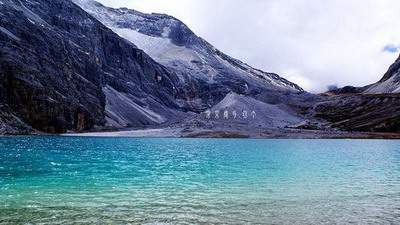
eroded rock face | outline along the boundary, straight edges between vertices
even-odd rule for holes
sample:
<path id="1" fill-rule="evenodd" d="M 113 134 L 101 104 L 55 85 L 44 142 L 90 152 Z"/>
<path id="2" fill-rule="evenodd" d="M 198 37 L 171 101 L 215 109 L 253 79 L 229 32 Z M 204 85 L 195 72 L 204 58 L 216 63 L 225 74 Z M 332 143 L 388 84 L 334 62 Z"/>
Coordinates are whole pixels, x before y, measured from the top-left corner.
<path id="1" fill-rule="evenodd" d="M 23 121 L 38 130 L 50 133 L 62 133 L 69 130 L 78 131 L 88 130 L 96 126 L 104 126 L 106 122 L 106 115 L 105 111 L 106 97 L 102 89 L 107 85 L 120 92 L 127 93 L 131 96 L 140 99 L 150 97 L 155 101 L 174 109 L 179 108 L 173 99 L 179 97 L 179 91 L 178 78 L 158 64 L 133 44 L 121 38 L 73 3 L 67 0 L 34 0 L 30 1 L 16 0 L 2 0 L 0 10 L 0 104 L 6 105 Z M 158 80 L 160 76 L 162 81 Z"/>

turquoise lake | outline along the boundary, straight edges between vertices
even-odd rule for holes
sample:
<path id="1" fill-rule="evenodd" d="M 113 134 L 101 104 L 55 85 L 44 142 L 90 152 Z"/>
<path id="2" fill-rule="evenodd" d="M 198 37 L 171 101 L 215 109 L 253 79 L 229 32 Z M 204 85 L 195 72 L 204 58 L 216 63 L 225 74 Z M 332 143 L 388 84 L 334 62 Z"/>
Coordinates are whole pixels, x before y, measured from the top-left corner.
<path id="1" fill-rule="evenodd" d="M 380 140 L 270 140 L 178 139 L 98 138 L 55 137 L 0 137 L 0 224 L 210 224 L 400 224 L 400 142 Z"/>

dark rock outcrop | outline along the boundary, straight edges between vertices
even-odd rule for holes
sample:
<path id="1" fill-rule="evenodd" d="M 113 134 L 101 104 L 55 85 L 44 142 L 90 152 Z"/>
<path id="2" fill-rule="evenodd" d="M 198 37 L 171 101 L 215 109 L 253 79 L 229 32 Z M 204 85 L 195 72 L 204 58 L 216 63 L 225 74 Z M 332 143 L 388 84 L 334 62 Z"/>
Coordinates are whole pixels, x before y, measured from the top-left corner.
<path id="1" fill-rule="evenodd" d="M 3 105 L 0 104 L 0 135 L 3 134 L 8 135 L 12 135 L 21 134 L 19 135 L 28 134 L 32 134 L 39 133 L 35 130 L 30 126 L 22 121 L 16 116 L 12 113 L 12 112 L 7 106 Z"/>
<path id="2" fill-rule="evenodd" d="M 315 112 L 314 116 L 318 118 L 324 119 L 331 123 L 330 126 L 334 128 L 338 128 L 342 130 L 353 131 L 376 132 L 400 132 L 400 94 L 356 94 L 354 95 L 336 96 L 330 98 L 323 102 L 317 104 L 314 108 Z"/>
<path id="3" fill-rule="evenodd" d="M 7 106 L 18 117 L 25 123 L 38 130 L 50 133 L 62 133 L 69 130 L 78 131 L 87 130 L 97 126 L 104 126 L 107 121 L 105 107 L 107 103 L 103 88 L 108 86 L 133 98 L 142 99 L 150 97 L 152 101 L 173 109 L 180 108 L 173 99 L 179 97 L 179 90 L 178 78 L 153 60 L 133 44 L 121 38 L 69 0 L 38 0 L 34 1 L 12 0 L 1 0 L 0 10 L 0 104 Z M 146 107 L 143 100 L 141 107 Z"/>
<path id="4" fill-rule="evenodd" d="M 345 86 L 345 87 L 334 89 L 329 91 L 323 94 L 327 95 L 339 95 L 358 94 L 363 92 L 369 87 L 359 87 L 349 86 Z"/>

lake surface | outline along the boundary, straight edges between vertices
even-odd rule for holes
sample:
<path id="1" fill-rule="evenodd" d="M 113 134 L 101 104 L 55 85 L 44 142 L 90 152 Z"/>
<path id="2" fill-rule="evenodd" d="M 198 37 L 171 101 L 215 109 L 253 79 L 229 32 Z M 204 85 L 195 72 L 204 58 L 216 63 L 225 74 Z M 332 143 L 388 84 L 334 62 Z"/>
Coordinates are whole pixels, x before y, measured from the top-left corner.
<path id="1" fill-rule="evenodd" d="M 109 138 L 41 137 L 0 138 L 0 224 L 48 223 L 73 224 L 268 224 L 400 224 L 400 141 L 349 140 L 240 140 L 206 139 L 155 139 Z"/>

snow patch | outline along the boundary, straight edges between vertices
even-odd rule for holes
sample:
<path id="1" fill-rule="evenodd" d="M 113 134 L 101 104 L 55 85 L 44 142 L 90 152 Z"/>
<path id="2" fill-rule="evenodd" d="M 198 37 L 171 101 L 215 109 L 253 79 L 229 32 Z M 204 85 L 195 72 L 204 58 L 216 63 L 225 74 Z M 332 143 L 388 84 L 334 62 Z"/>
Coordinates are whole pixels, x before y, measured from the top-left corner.
<path id="1" fill-rule="evenodd" d="M 162 35 L 162 37 L 168 38 L 170 34 L 171 30 L 169 27 L 164 27 Z"/>
<path id="2" fill-rule="evenodd" d="M 214 78 L 218 73 L 213 67 L 209 66 L 200 54 L 193 50 L 182 46 L 178 46 L 172 43 L 170 39 L 162 37 L 155 37 L 146 35 L 134 30 L 126 28 L 119 28 L 111 27 L 112 30 L 120 36 L 134 44 L 159 63 L 169 67 L 175 68 L 179 71 L 186 71 L 193 76 L 202 78 L 212 82 Z M 180 80 L 184 80 L 181 76 Z"/>
<path id="3" fill-rule="evenodd" d="M 174 45 L 169 39 L 158 37 L 149 36 L 141 33 L 135 30 L 130 29 L 126 28 L 112 28 L 112 30 L 120 36 L 126 39 L 136 45 L 140 49 L 144 51 L 153 58 L 160 63 L 167 63 L 178 60 L 187 62 L 196 61 L 202 61 L 202 59 L 193 51 L 187 48 Z"/>

